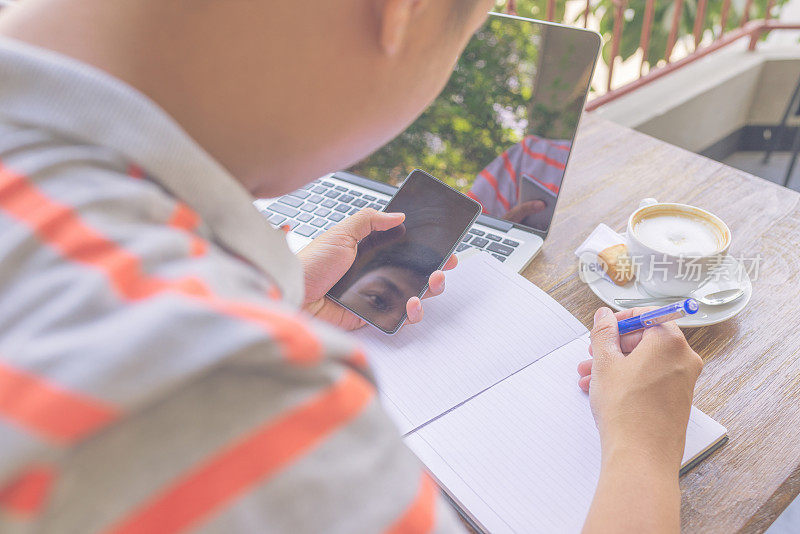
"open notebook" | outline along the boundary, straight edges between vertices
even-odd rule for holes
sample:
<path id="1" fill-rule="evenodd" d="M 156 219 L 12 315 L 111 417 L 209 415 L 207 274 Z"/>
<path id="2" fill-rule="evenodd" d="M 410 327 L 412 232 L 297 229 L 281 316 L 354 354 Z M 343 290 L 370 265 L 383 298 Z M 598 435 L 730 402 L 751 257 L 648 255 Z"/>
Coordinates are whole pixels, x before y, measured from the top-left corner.
<path id="1" fill-rule="evenodd" d="M 589 332 L 576 318 L 534 285 L 485 254 L 476 254 L 463 261 L 459 268 L 448 275 L 446 296 L 425 302 L 425 325 L 406 327 L 392 337 L 369 327 L 356 334 L 365 346 L 377 378 L 382 401 L 410 446 L 462 512 L 476 527 L 488 532 L 579 532 L 590 505 L 599 474 L 600 456 L 599 438 L 589 407 L 588 396 L 577 387 L 577 363 L 588 357 Z M 693 407 L 687 433 L 682 473 L 693 466 L 726 440 L 726 429 Z"/>

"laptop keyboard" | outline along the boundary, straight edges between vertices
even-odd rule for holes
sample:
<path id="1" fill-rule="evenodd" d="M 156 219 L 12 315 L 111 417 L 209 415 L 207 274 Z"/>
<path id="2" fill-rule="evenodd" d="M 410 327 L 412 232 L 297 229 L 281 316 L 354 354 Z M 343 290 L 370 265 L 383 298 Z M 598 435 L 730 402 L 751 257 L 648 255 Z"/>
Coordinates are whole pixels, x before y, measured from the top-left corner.
<path id="1" fill-rule="evenodd" d="M 318 180 L 279 198 L 260 210 L 274 226 L 280 227 L 287 226 L 295 233 L 313 239 L 346 217 L 352 215 L 361 209 L 369 207 L 381 211 L 389 202 L 368 194 L 323 180 Z"/>
<path id="2" fill-rule="evenodd" d="M 502 262 L 520 245 L 520 242 L 512 239 L 504 238 L 502 236 L 484 231 L 476 228 L 472 228 L 457 247 L 455 252 L 461 252 L 471 248 L 475 248 L 491 254 L 496 258 Z"/>
<path id="3" fill-rule="evenodd" d="M 313 239 L 345 218 L 367 207 L 381 211 L 389 202 L 375 196 L 325 180 L 317 180 L 304 187 L 277 199 L 265 207 L 259 207 L 260 211 L 267 217 L 270 223 L 277 227 L 289 226 L 292 232 Z M 456 249 L 457 253 L 473 248 L 489 253 L 502 262 L 519 246 L 521 242 L 475 228 L 471 228 Z"/>

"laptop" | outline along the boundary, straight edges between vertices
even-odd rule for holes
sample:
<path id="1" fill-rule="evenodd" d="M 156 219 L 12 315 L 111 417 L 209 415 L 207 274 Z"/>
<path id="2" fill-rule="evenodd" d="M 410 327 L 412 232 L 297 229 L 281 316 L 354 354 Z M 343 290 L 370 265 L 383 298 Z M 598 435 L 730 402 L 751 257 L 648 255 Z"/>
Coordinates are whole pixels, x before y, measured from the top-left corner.
<path id="1" fill-rule="evenodd" d="M 281 198 L 256 200 L 255 205 L 276 227 L 290 226 L 287 239 L 291 249 L 297 252 L 330 227 L 364 208 L 383 209 L 408 173 L 419 167 L 478 201 L 484 210 L 457 249 L 458 254 L 475 248 L 521 272 L 540 250 L 549 230 L 599 52 L 600 38 L 596 32 L 492 12 L 468 44 L 443 92 L 407 130 L 381 149 L 346 170 L 327 175 Z"/>

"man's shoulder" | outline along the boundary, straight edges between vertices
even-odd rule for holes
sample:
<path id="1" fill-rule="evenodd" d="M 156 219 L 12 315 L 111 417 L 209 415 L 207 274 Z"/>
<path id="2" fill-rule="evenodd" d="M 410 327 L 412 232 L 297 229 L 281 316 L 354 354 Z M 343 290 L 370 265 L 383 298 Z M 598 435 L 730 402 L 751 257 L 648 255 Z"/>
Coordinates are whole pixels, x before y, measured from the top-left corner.
<path id="1" fill-rule="evenodd" d="M 151 391 L 172 387 L 247 349 L 257 352 L 262 363 L 319 357 L 337 336 L 322 332 L 285 303 L 268 276 L 215 241 L 213 233 L 193 209 L 147 178 L 141 170 L 107 152 L 31 131 L 16 131 L 17 146 L 13 149 L 8 130 L 0 130 L 0 347 L 0 362 L 38 377 L 45 368 L 49 379 L 60 385 L 76 372 L 81 378 L 74 383 L 91 395 L 125 405 Z"/>
<path id="2" fill-rule="evenodd" d="M 209 280 L 234 280 L 224 285 L 233 291 L 238 283 L 246 283 L 248 292 L 254 289 L 268 291 L 269 281 L 265 275 L 215 243 L 214 235 L 196 212 L 157 183 L 147 178 L 145 171 L 104 147 L 62 138 L 51 132 L 0 123 L 0 232 L 6 245 L 0 252 L 0 271 L 17 271 L 20 259 L 35 272 L 42 268 L 74 268 L 76 276 L 85 270 L 103 271 L 112 281 L 120 279 L 109 268 L 122 269 L 121 265 L 135 265 L 145 274 L 160 277 L 195 274 Z M 19 257 L 22 251 L 39 253 Z M 15 253 L 18 261 L 6 261 Z"/>

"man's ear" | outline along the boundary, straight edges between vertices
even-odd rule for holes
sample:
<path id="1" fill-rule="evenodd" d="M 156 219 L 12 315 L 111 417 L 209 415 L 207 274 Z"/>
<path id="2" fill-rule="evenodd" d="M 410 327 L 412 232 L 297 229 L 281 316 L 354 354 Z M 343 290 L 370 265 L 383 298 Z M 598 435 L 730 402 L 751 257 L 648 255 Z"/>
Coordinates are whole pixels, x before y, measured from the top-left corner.
<path id="1" fill-rule="evenodd" d="M 415 14 L 424 8 L 429 2 L 429 0 L 384 0 L 382 8 L 380 12 L 380 45 L 383 52 L 389 56 L 393 56 L 397 54 L 405 43 L 406 36 L 408 32 L 408 28 Z"/>

